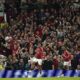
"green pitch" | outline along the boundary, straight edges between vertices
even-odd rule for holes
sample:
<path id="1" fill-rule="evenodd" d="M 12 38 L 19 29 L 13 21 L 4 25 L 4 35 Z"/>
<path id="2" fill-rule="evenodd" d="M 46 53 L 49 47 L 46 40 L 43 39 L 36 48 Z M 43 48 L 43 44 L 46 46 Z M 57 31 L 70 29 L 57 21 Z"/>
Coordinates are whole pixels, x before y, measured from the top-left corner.
<path id="1" fill-rule="evenodd" d="M 57 78 L 0 78 L 0 80 L 80 80 L 80 77 L 64 77 L 66 78 L 63 77 L 59 78 L 61 77 Z"/>

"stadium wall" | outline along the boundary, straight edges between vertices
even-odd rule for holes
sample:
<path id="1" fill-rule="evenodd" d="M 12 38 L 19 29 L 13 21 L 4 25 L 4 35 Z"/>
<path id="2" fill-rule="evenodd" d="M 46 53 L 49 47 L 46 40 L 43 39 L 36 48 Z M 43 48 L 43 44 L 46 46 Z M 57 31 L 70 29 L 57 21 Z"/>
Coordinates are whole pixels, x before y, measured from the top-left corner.
<path id="1" fill-rule="evenodd" d="M 29 78 L 42 77 L 80 77 L 80 70 L 44 70 L 40 71 L 36 70 L 31 71 L 23 70 L 1 70 L 0 73 L 0 78 L 27 78 L 25 77 Z"/>

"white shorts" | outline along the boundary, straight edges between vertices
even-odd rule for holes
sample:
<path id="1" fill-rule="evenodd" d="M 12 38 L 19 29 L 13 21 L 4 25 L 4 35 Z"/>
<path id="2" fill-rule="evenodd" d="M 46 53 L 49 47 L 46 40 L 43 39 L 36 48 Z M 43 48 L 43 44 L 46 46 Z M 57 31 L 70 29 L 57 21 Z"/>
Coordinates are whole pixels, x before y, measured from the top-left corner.
<path id="1" fill-rule="evenodd" d="M 34 57 L 29 60 L 32 64 L 32 62 L 37 62 L 37 58 Z"/>
<path id="2" fill-rule="evenodd" d="M 42 59 L 37 59 L 39 65 L 42 65 Z"/>
<path id="3" fill-rule="evenodd" d="M 71 66 L 71 61 L 64 61 L 63 65 L 66 66 Z"/>
<path id="4" fill-rule="evenodd" d="M 39 65 L 42 65 L 42 59 L 38 59 L 34 57 L 29 60 L 32 64 L 34 62 L 37 63 L 37 61 Z"/>

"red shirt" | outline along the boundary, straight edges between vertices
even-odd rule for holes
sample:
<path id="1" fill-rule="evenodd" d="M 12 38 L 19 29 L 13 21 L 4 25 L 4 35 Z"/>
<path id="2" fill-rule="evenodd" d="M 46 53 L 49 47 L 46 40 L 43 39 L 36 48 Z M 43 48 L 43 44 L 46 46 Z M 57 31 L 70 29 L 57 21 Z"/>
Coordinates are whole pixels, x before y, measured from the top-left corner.
<path id="1" fill-rule="evenodd" d="M 13 53 L 13 54 L 17 54 L 18 49 L 19 49 L 17 44 L 14 44 Z"/>
<path id="2" fill-rule="evenodd" d="M 45 58 L 45 56 L 43 52 L 43 48 L 41 47 L 36 49 L 36 55 L 35 53 L 36 58 L 41 59 Z"/>
<path id="3" fill-rule="evenodd" d="M 40 37 L 42 37 L 42 29 L 41 28 L 37 28 L 35 32 L 35 36 L 36 35 Z"/>
<path id="4" fill-rule="evenodd" d="M 65 50 L 62 55 L 62 56 L 64 60 L 64 61 L 68 61 L 71 60 L 71 54 L 66 50 Z"/>
<path id="5" fill-rule="evenodd" d="M 55 69 L 59 68 L 58 67 L 58 59 L 53 59 L 54 70 Z"/>
<path id="6" fill-rule="evenodd" d="M 13 50 L 14 48 L 14 40 L 11 40 L 9 44 L 10 44 L 10 49 Z"/>

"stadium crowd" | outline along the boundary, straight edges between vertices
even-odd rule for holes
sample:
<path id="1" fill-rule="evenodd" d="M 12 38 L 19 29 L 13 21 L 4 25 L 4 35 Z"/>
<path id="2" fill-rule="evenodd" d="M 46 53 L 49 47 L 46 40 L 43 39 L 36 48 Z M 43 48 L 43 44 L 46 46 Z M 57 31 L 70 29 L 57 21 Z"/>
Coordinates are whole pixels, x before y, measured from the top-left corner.
<path id="1" fill-rule="evenodd" d="M 72 8 L 67 5 L 68 4 L 67 0 L 64 3 L 63 0 L 61 4 L 55 8 L 54 7 L 37 9 L 33 9 L 28 11 L 22 11 L 15 16 L 10 16 L 12 15 L 8 14 L 9 20 L 9 27 L 6 27 L 0 30 L 0 64 L 2 64 L 5 70 L 6 69 L 11 69 L 9 70 L 18 69 L 32 70 L 39 69 L 47 70 L 56 69 L 79 69 L 80 71 L 80 8 Z M 58 5 L 57 2 L 55 2 L 55 5 Z M 57 0 L 55 1 L 60 1 L 61 0 Z"/>

